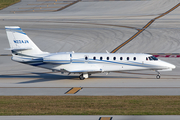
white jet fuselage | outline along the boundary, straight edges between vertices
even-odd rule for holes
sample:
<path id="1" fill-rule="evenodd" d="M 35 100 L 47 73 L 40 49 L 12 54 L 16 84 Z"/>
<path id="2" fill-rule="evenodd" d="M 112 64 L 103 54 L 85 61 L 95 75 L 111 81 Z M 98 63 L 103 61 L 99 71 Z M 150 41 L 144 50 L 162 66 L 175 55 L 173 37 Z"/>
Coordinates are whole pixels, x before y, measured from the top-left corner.
<path id="1" fill-rule="evenodd" d="M 121 71 L 128 70 L 171 70 L 175 68 L 176 67 L 172 64 L 156 59 L 151 59 L 152 55 L 146 54 L 135 54 L 127 53 L 123 54 L 109 53 L 53 53 L 49 54 L 33 56 L 34 57 L 23 57 L 13 56 L 12 60 L 23 63 L 31 65 L 45 68 L 58 71 L 73 73 L 85 73 L 106 72 Z M 38 57 L 38 56 L 42 56 L 43 57 Z"/>
<path id="2" fill-rule="evenodd" d="M 71 73 L 77 73 L 81 74 L 80 79 L 88 78 L 91 74 L 95 73 L 108 72 L 114 72 L 128 70 L 154 70 L 158 73 L 157 78 L 160 78 L 160 73 L 157 71 L 163 70 L 167 71 L 174 69 L 175 67 L 174 65 L 157 59 L 157 58 L 149 54 L 145 54 L 137 53 L 139 54 L 127 53 L 123 53 L 125 54 L 119 53 L 120 54 L 114 53 L 76 53 L 72 52 L 60 53 L 50 53 L 41 51 L 19 26 L 5 26 L 6 30 L 8 39 L 10 46 L 9 50 L 11 50 L 12 54 L 12 60 L 18 62 L 48 69 L 55 71 Z"/>

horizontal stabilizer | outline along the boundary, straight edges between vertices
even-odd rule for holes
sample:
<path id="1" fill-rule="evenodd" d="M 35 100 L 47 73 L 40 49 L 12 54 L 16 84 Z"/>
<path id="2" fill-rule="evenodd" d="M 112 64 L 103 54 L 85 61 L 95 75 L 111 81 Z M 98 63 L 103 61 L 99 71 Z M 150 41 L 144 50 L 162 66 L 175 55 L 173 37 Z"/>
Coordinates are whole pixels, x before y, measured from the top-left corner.
<path id="1" fill-rule="evenodd" d="M 11 50 L 16 51 L 27 50 L 31 50 L 33 48 L 7 48 L 4 50 Z"/>

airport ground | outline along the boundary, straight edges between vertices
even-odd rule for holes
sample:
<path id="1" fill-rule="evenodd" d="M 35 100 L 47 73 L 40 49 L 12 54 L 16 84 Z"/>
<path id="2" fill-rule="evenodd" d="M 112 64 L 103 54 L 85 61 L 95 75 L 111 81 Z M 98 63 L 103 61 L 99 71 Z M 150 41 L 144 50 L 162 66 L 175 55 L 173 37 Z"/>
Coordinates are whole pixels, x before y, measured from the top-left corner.
<path id="1" fill-rule="evenodd" d="M 25 33 L 32 39 L 41 50 L 49 52 L 65 52 L 69 51 L 82 52 L 98 52 L 102 53 L 107 51 L 111 51 L 116 47 L 125 41 L 138 31 L 137 29 L 141 28 L 151 20 L 170 9 L 179 3 L 179 0 L 168 0 L 132 1 L 100 1 L 88 2 L 85 0 L 68 7 L 62 11 L 52 12 L 23 12 L 15 13 L 10 11 L 18 8 L 26 4 L 27 0 L 22 0 L 22 2 L 0 11 L 0 34 L 1 38 L 0 51 L 1 54 L 10 54 L 10 51 L 5 51 L 4 48 L 9 48 L 9 46 L 4 26 L 9 26 L 13 25 L 20 26 Z M 179 73 L 180 67 L 180 58 L 158 58 L 176 65 L 176 70 L 161 73 L 161 79 L 156 79 L 156 73 L 153 71 L 129 71 L 117 73 L 111 73 L 107 75 L 104 73 L 91 75 L 91 77 L 82 81 L 78 79 L 78 75 L 70 75 L 57 73 L 53 73 L 48 70 L 33 67 L 13 62 L 10 56 L 0 56 L 0 95 L 6 96 L 23 95 L 67 95 L 63 94 L 73 87 L 82 87 L 83 89 L 72 95 L 111 95 L 115 96 L 138 95 L 180 95 L 180 77 Z M 176 8 L 176 9 L 152 23 L 149 27 L 130 42 L 119 50 L 116 53 L 180 53 L 180 7 Z"/>

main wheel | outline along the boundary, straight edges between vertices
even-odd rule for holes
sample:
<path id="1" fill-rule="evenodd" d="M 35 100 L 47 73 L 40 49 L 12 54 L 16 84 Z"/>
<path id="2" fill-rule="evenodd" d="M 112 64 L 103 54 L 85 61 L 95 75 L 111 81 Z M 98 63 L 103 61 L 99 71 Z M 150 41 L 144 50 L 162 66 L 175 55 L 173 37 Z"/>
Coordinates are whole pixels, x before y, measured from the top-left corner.
<path id="1" fill-rule="evenodd" d="M 156 78 L 159 79 L 160 79 L 160 75 L 157 75 Z"/>
<path id="2" fill-rule="evenodd" d="M 80 80 L 84 80 L 85 78 L 84 79 L 83 74 L 82 74 L 79 76 Z"/>

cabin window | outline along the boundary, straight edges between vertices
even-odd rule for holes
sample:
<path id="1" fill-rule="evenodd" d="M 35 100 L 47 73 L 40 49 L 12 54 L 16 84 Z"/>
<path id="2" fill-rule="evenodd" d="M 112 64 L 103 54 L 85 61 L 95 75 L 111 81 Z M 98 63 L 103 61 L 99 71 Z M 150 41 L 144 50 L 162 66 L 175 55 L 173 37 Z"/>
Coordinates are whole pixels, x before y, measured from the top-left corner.
<path id="1" fill-rule="evenodd" d="M 123 57 L 120 57 L 120 60 L 123 60 Z"/>
<path id="2" fill-rule="evenodd" d="M 113 60 L 116 60 L 116 57 L 113 57 Z"/>
<path id="3" fill-rule="evenodd" d="M 89 58 L 86 56 L 85 59 L 86 60 Z"/>
<path id="4" fill-rule="evenodd" d="M 148 60 L 147 56 L 146 59 L 147 60 Z"/>
<path id="5" fill-rule="evenodd" d="M 127 60 L 129 60 L 129 57 L 127 57 Z"/>
<path id="6" fill-rule="evenodd" d="M 109 60 L 109 57 L 107 57 L 107 60 Z"/>
<path id="7" fill-rule="evenodd" d="M 100 57 L 100 60 L 104 59 L 102 58 L 104 57 Z"/>
<path id="8" fill-rule="evenodd" d="M 94 60 L 96 60 L 96 57 L 93 57 Z"/>
<path id="9" fill-rule="evenodd" d="M 136 57 L 134 57 L 133 59 L 135 62 L 136 58 Z"/>

